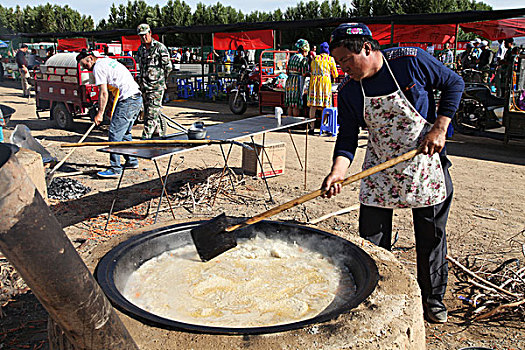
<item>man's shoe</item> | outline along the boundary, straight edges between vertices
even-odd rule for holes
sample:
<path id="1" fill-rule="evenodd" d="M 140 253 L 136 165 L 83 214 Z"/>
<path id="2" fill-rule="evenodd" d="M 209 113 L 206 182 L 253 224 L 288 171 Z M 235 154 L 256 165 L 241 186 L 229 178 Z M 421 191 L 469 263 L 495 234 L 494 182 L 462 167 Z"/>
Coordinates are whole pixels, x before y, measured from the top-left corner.
<path id="1" fill-rule="evenodd" d="M 445 305 L 440 300 L 434 299 L 429 298 L 425 304 L 424 302 L 424 307 L 425 315 L 429 321 L 437 323 L 446 323 L 448 319 L 448 313 Z"/>
<path id="2" fill-rule="evenodd" d="M 112 169 L 109 169 L 105 171 L 101 171 L 97 173 L 98 176 L 102 178 L 117 178 L 122 174 L 116 172 Z"/>
<path id="3" fill-rule="evenodd" d="M 126 163 L 123 166 L 123 168 L 128 169 L 137 169 L 139 168 L 139 164 L 138 163 L 134 163 L 130 164 Z"/>

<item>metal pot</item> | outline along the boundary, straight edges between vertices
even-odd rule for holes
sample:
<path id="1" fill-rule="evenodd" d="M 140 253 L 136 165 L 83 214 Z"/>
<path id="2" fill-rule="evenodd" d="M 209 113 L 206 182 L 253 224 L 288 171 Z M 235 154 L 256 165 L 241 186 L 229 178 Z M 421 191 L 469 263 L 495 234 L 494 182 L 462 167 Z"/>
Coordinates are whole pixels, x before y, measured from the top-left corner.
<path id="1" fill-rule="evenodd" d="M 344 265 L 355 281 L 356 293 L 350 298 L 336 298 L 329 307 L 313 318 L 281 325 L 256 327 L 234 328 L 198 325 L 181 322 L 155 315 L 129 302 L 122 294 L 129 276 L 145 262 L 165 252 L 193 243 L 190 234 L 190 230 L 203 222 L 196 222 L 174 225 L 150 231 L 132 238 L 122 243 L 105 255 L 98 265 L 96 271 L 98 281 L 105 293 L 115 306 L 129 315 L 151 325 L 171 329 L 183 329 L 191 331 L 219 334 L 255 334 L 279 332 L 304 327 L 308 325 L 333 319 L 339 315 L 353 309 L 367 298 L 375 288 L 379 277 L 377 267 L 371 257 L 355 244 L 329 233 L 309 227 L 273 221 L 263 221 L 236 231 L 239 238 L 249 238 L 254 236 L 259 232 L 264 232 L 267 238 L 284 240 L 308 247 L 328 256 L 337 255 L 344 255 Z"/>
<path id="2" fill-rule="evenodd" d="M 204 123 L 200 122 L 196 122 L 192 124 L 192 126 L 187 130 L 188 138 L 188 139 L 193 140 L 201 140 L 205 138 L 206 136 L 206 128 L 204 127 Z"/>

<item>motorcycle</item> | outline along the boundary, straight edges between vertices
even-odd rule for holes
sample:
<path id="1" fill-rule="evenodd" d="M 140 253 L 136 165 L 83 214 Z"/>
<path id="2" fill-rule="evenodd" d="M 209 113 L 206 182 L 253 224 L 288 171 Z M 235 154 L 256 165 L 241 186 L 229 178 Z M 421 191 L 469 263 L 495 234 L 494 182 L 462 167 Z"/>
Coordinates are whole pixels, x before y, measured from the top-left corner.
<path id="1" fill-rule="evenodd" d="M 482 83 L 474 83 L 466 82 L 464 91 L 456 114 L 452 121 L 453 129 L 464 134 L 470 134 L 481 131 L 502 127 L 503 114 L 505 102 L 504 98 L 497 97 L 491 93 L 490 87 Z"/>
<path id="2" fill-rule="evenodd" d="M 248 104 L 258 103 L 258 97 L 260 78 L 258 67 L 252 69 L 244 67 L 241 70 L 239 77 L 232 85 L 227 88 L 229 106 L 232 113 L 239 115 L 244 113 L 247 110 Z"/>

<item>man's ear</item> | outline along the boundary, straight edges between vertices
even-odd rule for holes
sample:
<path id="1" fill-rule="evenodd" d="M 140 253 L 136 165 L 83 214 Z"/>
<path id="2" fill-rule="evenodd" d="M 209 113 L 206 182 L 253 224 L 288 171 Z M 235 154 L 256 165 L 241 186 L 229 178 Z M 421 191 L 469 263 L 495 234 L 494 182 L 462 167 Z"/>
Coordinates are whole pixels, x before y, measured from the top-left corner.
<path id="1" fill-rule="evenodd" d="M 364 48 L 366 56 L 369 56 L 371 52 L 371 48 L 370 44 L 366 42 L 365 44 L 364 42 Z"/>

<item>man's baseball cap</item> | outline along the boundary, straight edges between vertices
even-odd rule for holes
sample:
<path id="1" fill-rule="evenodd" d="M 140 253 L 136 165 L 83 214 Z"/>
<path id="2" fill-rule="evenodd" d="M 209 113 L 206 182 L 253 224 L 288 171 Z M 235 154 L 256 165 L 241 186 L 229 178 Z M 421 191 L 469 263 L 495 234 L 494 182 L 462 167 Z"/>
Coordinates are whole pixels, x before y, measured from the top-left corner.
<path id="1" fill-rule="evenodd" d="M 24 44 L 22 44 L 21 43 L 20 48 L 28 48 L 28 45 Z"/>
<path id="2" fill-rule="evenodd" d="M 361 23 L 345 23 L 340 25 L 331 33 L 330 42 L 347 38 L 360 37 L 372 37 L 372 33 L 370 29 L 365 24 Z"/>
<path id="3" fill-rule="evenodd" d="M 87 52 L 86 50 L 82 50 L 76 57 L 77 64 L 78 63 L 83 59 L 89 56 L 93 56 L 95 55 L 91 52 Z"/>
<path id="4" fill-rule="evenodd" d="M 478 43 L 476 44 L 481 44 L 482 42 L 480 38 L 475 38 L 473 42 L 474 44 Z"/>
<path id="5" fill-rule="evenodd" d="M 488 46 L 488 41 L 484 40 L 481 41 L 481 46 Z"/>
<path id="6" fill-rule="evenodd" d="M 137 33 L 138 35 L 142 35 L 146 34 L 151 31 L 150 26 L 148 24 L 142 23 L 144 24 L 140 24 L 137 28 Z"/>

